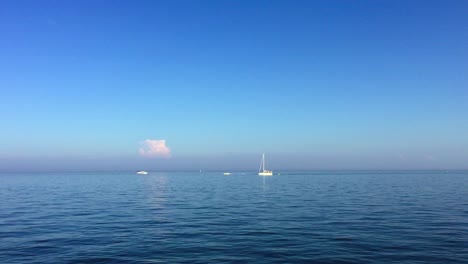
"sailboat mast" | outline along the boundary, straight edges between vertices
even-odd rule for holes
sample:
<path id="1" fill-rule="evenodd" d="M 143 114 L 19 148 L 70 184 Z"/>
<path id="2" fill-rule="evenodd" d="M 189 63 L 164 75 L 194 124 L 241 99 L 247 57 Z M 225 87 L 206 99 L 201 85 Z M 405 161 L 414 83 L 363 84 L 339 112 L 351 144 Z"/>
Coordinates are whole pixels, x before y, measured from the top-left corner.
<path id="1" fill-rule="evenodd" d="M 262 157 L 263 171 L 265 171 L 265 154 L 263 153 Z"/>
<path id="2" fill-rule="evenodd" d="M 261 172 L 263 164 L 263 159 L 262 157 L 259 169 L 259 172 Z"/>

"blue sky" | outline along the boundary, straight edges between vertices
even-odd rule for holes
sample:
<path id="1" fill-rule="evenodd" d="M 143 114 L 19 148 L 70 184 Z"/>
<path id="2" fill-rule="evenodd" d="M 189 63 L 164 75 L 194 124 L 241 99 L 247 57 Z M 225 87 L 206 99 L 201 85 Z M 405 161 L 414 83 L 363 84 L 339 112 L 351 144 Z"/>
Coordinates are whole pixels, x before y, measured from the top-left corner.
<path id="1" fill-rule="evenodd" d="M 256 169 L 262 152 L 267 152 L 272 169 L 468 169 L 468 2 L 464 1 L 4 1 L 0 8 L 0 171 L 65 170 L 130 170 L 144 168 L 156 170 L 187 169 Z M 165 140 L 171 155 L 145 156 L 138 152 L 146 140 Z"/>

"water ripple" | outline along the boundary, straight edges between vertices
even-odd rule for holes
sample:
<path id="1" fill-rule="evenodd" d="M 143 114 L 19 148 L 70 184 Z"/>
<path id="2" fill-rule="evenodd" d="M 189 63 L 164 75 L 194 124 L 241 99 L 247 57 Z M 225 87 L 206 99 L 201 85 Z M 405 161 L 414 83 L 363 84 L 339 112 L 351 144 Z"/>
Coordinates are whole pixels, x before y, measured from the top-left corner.
<path id="1" fill-rule="evenodd" d="M 334 172 L 316 171 L 312 172 L 288 172 L 266 179 L 250 174 L 237 174 L 227 177 L 217 173 L 154 173 L 144 176 L 128 174 L 0 174 L 0 258 L 3 263 L 283 263 L 468 263 L 468 174 L 464 172 L 433 172 L 429 171 L 409 172 Z"/>

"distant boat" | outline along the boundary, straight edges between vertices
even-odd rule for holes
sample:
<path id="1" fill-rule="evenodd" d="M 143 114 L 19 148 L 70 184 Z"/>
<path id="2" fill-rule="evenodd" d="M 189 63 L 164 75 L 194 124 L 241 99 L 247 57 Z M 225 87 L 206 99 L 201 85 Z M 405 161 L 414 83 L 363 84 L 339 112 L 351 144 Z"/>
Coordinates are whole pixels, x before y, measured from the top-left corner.
<path id="1" fill-rule="evenodd" d="M 271 176 L 273 175 L 273 171 L 266 170 L 265 167 L 265 155 L 263 152 L 261 162 L 258 175 L 261 176 Z"/>
<path id="2" fill-rule="evenodd" d="M 227 175 L 231 175 L 231 173 L 229 172 L 225 172 L 222 174 Z"/>
<path id="3" fill-rule="evenodd" d="M 149 173 L 146 171 L 139 171 L 135 174 L 143 175 L 147 175 Z"/>

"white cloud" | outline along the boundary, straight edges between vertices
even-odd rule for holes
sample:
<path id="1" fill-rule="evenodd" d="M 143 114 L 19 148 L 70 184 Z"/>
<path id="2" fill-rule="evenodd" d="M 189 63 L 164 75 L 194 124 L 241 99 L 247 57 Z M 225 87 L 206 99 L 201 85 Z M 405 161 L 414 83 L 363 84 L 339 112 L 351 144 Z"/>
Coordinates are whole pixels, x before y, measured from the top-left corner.
<path id="1" fill-rule="evenodd" d="M 157 140 L 147 139 L 140 143 L 141 147 L 139 149 L 139 154 L 144 157 L 155 157 L 170 158 L 171 156 L 171 151 L 167 145 L 166 147 L 166 140 Z"/>

